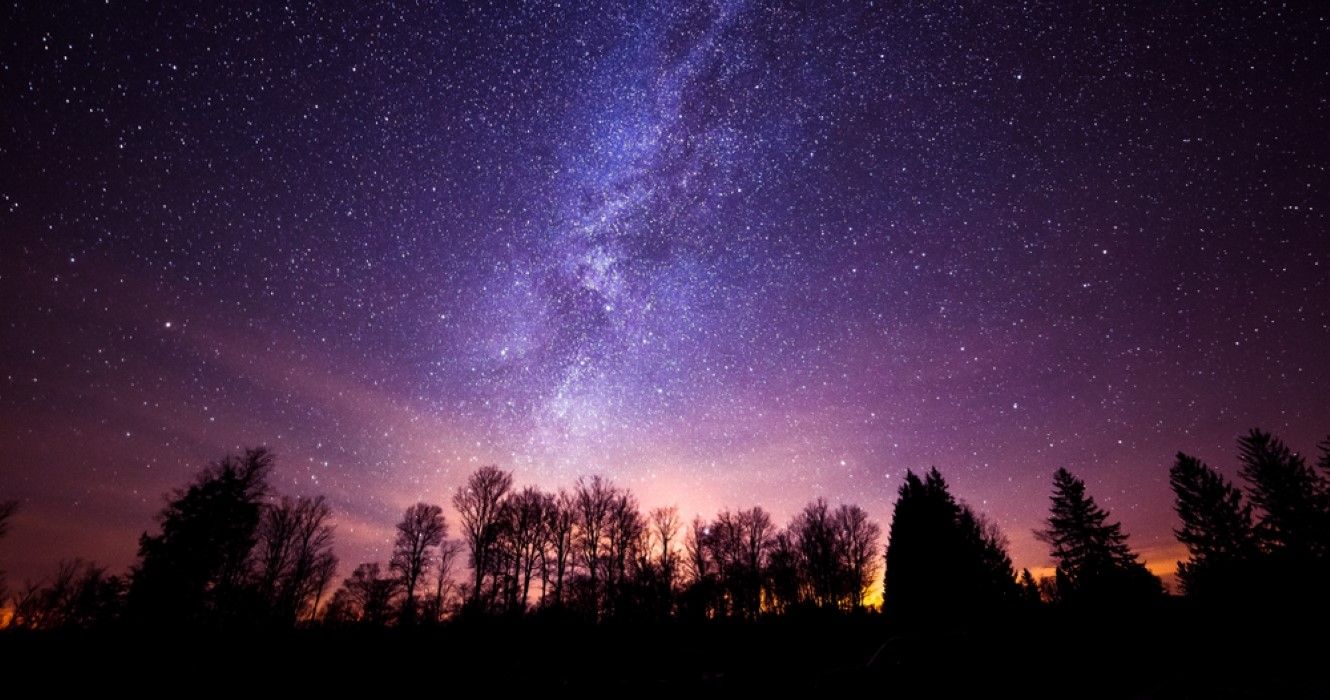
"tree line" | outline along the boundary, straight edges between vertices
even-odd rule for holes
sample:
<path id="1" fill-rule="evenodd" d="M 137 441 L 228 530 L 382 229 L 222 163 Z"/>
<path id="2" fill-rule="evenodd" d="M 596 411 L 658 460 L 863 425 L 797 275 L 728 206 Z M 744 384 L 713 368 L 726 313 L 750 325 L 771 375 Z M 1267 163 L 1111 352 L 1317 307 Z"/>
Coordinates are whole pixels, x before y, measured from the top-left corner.
<path id="1" fill-rule="evenodd" d="M 676 507 L 643 510 L 634 495 L 600 476 L 579 479 L 572 489 L 546 493 L 534 487 L 514 488 L 512 474 L 489 465 L 473 473 L 451 498 L 459 519 L 460 539 L 448 539 L 449 525 L 439 506 L 420 502 L 408 508 L 397 528 L 397 537 L 388 568 L 375 563 L 360 564 L 334 594 L 324 616 L 325 622 L 382 624 L 436 621 L 449 615 L 518 616 L 533 614 L 569 616 L 594 621 L 657 622 L 675 617 L 752 619 L 798 606 L 829 607 L 846 611 L 862 607 L 878 571 L 880 529 L 862 508 L 850 505 L 831 506 L 821 498 L 809 504 L 782 530 L 762 507 L 720 512 L 711 521 L 697 517 L 685 525 Z M 465 553 L 471 574 L 460 583 L 450 577 L 457 555 Z"/>
<path id="2" fill-rule="evenodd" d="M 0 599 L 8 600 L 8 627 L 27 629 L 87 628 L 122 625 L 227 628 L 326 626 L 415 626 L 455 619 L 534 616 L 599 623 L 652 623 L 673 620 L 751 620 L 801 614 L 865 614 L 873 584 L 882 582 L 882 613 L 899 624 L 954 623 L 1034 609 L 1138 609 L 1166 598 L 1165 588 L 1131 547 L 1120 523 L 1088 493 L 1085 483 L 1064 468 L 1055 471 L 1048 518 L 1035 535 L 1048 546 L 1056 573 L 1037 580 L 1028 569 L 1016 573 L 1003 534 L 990 519 L 953 495 L 939 470 L 907 474 L 898 492 L 885 549 L 881 529 L 860 506 L 812 500 L 782 528 L 760 505 L 684 522 L 674 506 L 644 510 L 631 492 L 600 476 L 583 477 L 569 489 L 516 488 L 512 474 L 490 465 L 476 470 L 450 497 L 458 522 L 450 524 L 440 504 L 418 503 L 405 509 L 387 562 L 359 563 L 338 583 L 332 510 L 324 497 L 299 498 L 277 494 L 270 484 L 274 455 L 261 447 L 218 460 L 169 497 L 153 532 L 141 535 L 137 563 L 122 577 L 84 560 L 62 562 L 52 577 L 8 591 L 0 571 Z M 1198 459 L 1179 452 L 1169 472 L 1179 524 L 1175 531 L 1190 556 L 1177 569 L 1181 595 L 1195 604 L 1232 606 L 1238 601 L 1279 599 L 1290 605 L 1319 605 L 1330 576 L 1330 438 L 1322 442 L 1314 465 L 1267 432 L 1252 430 L 1237 441 L 1241 488 Z M 0 536 L 4 535 L 18 504 L 0 502 Z"/>

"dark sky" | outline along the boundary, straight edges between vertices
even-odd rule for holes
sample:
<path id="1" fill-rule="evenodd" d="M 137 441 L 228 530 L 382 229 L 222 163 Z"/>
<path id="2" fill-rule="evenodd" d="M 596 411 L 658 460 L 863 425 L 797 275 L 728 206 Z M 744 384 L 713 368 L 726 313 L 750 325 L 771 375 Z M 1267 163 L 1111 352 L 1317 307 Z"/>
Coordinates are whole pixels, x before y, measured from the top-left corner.
<path id="1" fill-rule="evenodd" d="M 1085 8 L 1079 3 L 527 3 L 97 3 L 10 3 L 0 20 L 0 496 L 23 502 L 0 559 L 14 581 L 39 577 L 74 555 L 124 568 L 167 491 L 228 450 L 264 443 L 278 452 L 277 488 L 333 499 L 344 566 L 386 557 L 391 525 L 417 499 L 445 503 L 464 475 L 488 462 L 515 471 L 518 482 L 553 487 L 601 472 L 651 505 L 678 504 L 687 516 L 762 503 L 782 522 L 816 495 L 864 505 L 885 528 L 904 470 L 939 466 L 958 494 L 1005 529 L 1018 566 L 1045 567 L 1047 555 L 1030 534 L 1044 516 L 1053 469 L 1068 466 L 1122 522 L 1154 569 L 1169 570 L 1177 555 L 1166 469 L 1179 448 L 1232 472 L 1237 434 L 1260 425 L 1307 451 L 1330 430 L 1329 23 L 1324 5 L 1188 2 Z"/>

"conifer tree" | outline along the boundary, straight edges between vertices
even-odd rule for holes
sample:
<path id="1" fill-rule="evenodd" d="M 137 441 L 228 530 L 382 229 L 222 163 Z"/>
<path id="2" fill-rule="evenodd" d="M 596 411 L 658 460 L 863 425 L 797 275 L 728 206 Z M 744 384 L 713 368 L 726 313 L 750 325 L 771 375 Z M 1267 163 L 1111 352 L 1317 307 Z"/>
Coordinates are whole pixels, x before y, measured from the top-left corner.
<path id="1" fill-rule="evenodd" d="M 923 479 L 908 471 L 895 506 L 886 556 L 884 588 L 886 610 L 898 619 L 915 620 L 934 620 L 940 617 L 970 615 L 998 608 L 1019 598 L 1019 590 L 1010 559 L 998 533 L 969 508 L 955 499 L 938 471 L 933 468 Z"/>
<path id="2" fill-rule="evenodd" d="M 1254 429 L 1239 439 L 1241 474 L 1248 485 L 1248 497 L 1259 513 L 1256 531 L 1264 548 L 1281 559 L 1293 561 L 1319 559 L 1326 555 L 1329 536 L 1326 531 L 1330 521 L 1330 491 L 1324 478 L 1309 467 L 1301 456 L 1291 451 L 1282 441 L 1259 429 Z M 1324 456 L 1321 463 L 1330 463 Z"/>
<path id="3" fill-rule="evenodd" d="M 1250 505 L 1244 503 L 1240 491 L 1216 471 L 1196 458 L 1179 452 L 1170 473 L 1170 483 L 1175 493 L 1175 509 L 1183 524 L 1175 532 L 1180 542 L 1188 548 L 1190 560 L 1178 564 L 1178 577 L 1184 591 L 1190 595 L 1202 595 L 1232 590 L 1259 554 L 1252 522 Z"/>
<path id="4" fill-rule="evenodd" d="M 1119 522 L 1109 522 L 1109 512 L 1098 506 L 1092 497 L 1087 494 L 1084 482 L 1060 467 L 1055 474 L 1051 510 L 1046 529 L 1036 532 L 1037 537 L 1051 546 L 1051 553 L 1057 564 L 1056 578 L 1059 598 L 1066 601 L 1104 604 L 1153 596 L 1162 593 L 1162 584 L 1139 560 L 1138 556 L 1132 552 Z"/>
<path id="5" fill-rule="evenodd" d="M 1025 567 L 1022 571 L 1019 581 L 1021 592 L 1021 596 L 1024 602 L 1029 605 L 1037 605 L 1042 602 L 1042 596 L 1038 583 L 1029 569 Z"/>

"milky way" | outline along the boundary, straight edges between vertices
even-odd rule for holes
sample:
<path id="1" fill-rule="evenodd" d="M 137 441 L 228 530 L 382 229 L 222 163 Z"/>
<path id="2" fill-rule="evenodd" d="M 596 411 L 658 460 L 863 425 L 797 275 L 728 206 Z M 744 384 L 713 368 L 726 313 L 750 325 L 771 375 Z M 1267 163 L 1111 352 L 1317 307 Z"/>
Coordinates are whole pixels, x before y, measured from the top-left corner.
<path id="1" fill-rule="evenodd" d="M 761 503 L 783 520 L 814 496 L 862 504 L 885 526 L 904 470 L 938 466 L 963 496 L 1006 531 L 1018 566 L 1046 567 L 1047 557 L 1030 533 L 1044 515 L 1052 470 L 1069 466 L 1121 520 L 1154 568 L 1167 572 L 1177 556 L 1166 471 L 1175 450 L 1191 451 L 1231 472 L 1236 434 L 1258 425 L 1307 450 L 1330 430 L 1330 275 L 1327 15 L 1319 10 L 1200 3 L 1073 10 L 1062 4 L 737 3 L 257 4 L 159 9 L 116 2 L 64 11 L 20 2 L 0 17 L 0 290 L 6 303 L 0 334 L 0 495 L 23 503 L 0 559 L 15 578 L 37 578 L 74 555 L 125 567 L 165 492 L 226 451 L 266 443 L 279 453 L 278 489 L 331 496 L 343 561 L 383 559 L 394 516 L 418 498 L 443 503 L 467 472 L 492 462 L 546 488 L 601 472 L 653 504 L 678 503 L 687 515 Z"/>

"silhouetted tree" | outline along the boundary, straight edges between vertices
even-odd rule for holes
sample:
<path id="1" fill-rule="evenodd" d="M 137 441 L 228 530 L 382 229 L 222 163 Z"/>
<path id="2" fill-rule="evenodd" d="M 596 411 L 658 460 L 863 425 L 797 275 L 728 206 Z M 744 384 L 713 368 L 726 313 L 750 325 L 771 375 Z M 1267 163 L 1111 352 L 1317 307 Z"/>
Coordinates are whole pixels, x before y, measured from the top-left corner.
<path id="1" fill-rule="evenodd" d="M 775 528 L 769 515 L 760 506 L 734 513 L 722 510 L 710 526 L 711 536 L 709 540 L 712 551 L 711 559 L 715 564 L 725 596 L 725 608 L 728 613 L 741 618 L 754 619 L 761 610 L 762 594 L 770 547 L 775 534 Z"/>
<path id="2" fill-rule="evenodd" d="M 1325 557 L 1330 548 L 1330 487 L 1324 479 L 1306 464 L 1305 460 L 1269 433 L 1254 429 L 1239 439 L 1241 475 L 1247 482 L 1250 501 L 1258 510 L 1259 516 L 1256 531 L 1265 549 L 1286 562 L 1307 562 Z"/>
<path id="3" fill-rule="evenodd" d="M 804 568 L 804 577 L 808 584 L 810 599 L 817 607 L 834 608 L 840 605 L 840 593 L 844 580 L 840 568 L 839 540 L 834 515 L 824 499 L 819 498 L 806 506 L 794 519 L 790 526 L 800 553 L 799 559 Z"/>
<path id="4" fill-rule="evenodd" d="M 197 624 L 218 622 L 223 617 L 242 617 L 250 607 L 247 585 L 250 572 L 250 556 L 256 542 L 258 527 L 268 489 L 267 478 L 273 463 L 273 455 L 264 448 L 255 448 L 240 456 L 228 456 L 205 470 L 186 489 L 178 491 L 157 517 L 162 529 L 158 535 L 145 534 L 140 538 L 139 563 L 133 572 L 130 593 L 131 612 L 140 621 L 153 624 Z"/>
<path id="5" fill-rule="evenodd" d="M 688 617 L 703 618 L 711 617 L 719 613 L 719 585 L 717 579 L 717 568 L 712 560 L 713 534 L 709 525 L 698 515 L 691 522 L 685 535 L 684 543 L 685 555 L 684 561 L 688 582 L 683 592 L 680 603 L 683 613 Z"/>
<path id="6" fill-rule="evenodd" d="M 938 471 L 932 468 L 923 479 L 908 471 L 895 505 L 886 557 L 883 604 L 895 618 L 910 622 L 964 619 L 973 615 L 995 611 L 1018 600 L 1019 590 L 1012 565 L 1000 533 L 969 508 L 955 499 Z"/>
<path id="7" fill-rule="evenodd" d="M 338 590 L 330 604 L 329 617 L 338 622 L 356 622 L 371 626 L 384 626 L 395 617 L 399 595 L 402 591 L 401 578 L 384 576 L 378 563 L 365 563 L 356 567 L 351 576 L 344 580 L 342 588 Z"/>
<path id="8" fill-rule="evenodd" d="M 549 546 L 544 565 L 547 571 L 542 575 L 544 580 L 553 582 L 554 605 L 561 608 L 565 601 L 565 583 L 570 573 L 574 551 L 577 516 L 576 498 L 561 488 L 556 496 L 550 496 L 546 506 L 546 521 L 545 528 Z"/>
<path id="9" fill-rule="evenodd" d="M 769 601 L 768 608 L 778 614 L 784 613 L 803 602 L 805 584 L 803 573 L 804 567 L 795 537 L 790 530 L 781 530 L 772 540 L 768 556 L 766 579 Z"/>
<path id="10" fill-rule="evenodd" d="M 1038 583 L 1029 568 L 1023 569 L 1019 579 L 1020 590 L 1022 599 L 1026 604 L 1032 606 L 1040 604 L 1043 597 Z"/>
<path id="11" fill-rule="evenodd" d="M 580 477 L 574 491 L 577 534 L 574 542 L 576 561 L 586 573 L 587 581 L 582 593 L 583 601 L 593 619 L 598 618 L 600 607 L 600 585 L 604 575 L 604 554 L 606 547 L 606 534 L 613 505 L 617 496 L 616 489 L 601 476 L 595 475 L 588 479 Z"/>
<path id="12" fill-rule="evenodd" d="M 485 466 L 473 473 L 453 497 L 453 504 L 458 512 L 463 531 L 464 542 L 469 551 L 474 574 L 474 585 L 471 592 L 473 606 L 479 607 L 485 576 L 490 573 L 493 565 L 492 558 L 498 538 L 500 521 L 500 506 L 504 497 L 512 486 L 512 475 L 493 466 Z"/>
<path id="13" fill-rule="evenodd" d="M 437 622 L 443 619 L 449 595 L 453 592 L 452 570 L 457 557 L 463 547 L 461 542 L 451 539 L 444 539 L 438 547 L 434 596 L 430 602 L 428 619 Z"/>
<path id="14" fill-rule="evenodd" d="M 1036 531 L 1036 536 L 1051 546 L 1051 553 L 1057 564 L 1056 577 L 1058 598 L 1062 602 L 1124 605 L 1159 596 L 1162 592 L 1162 584 L 1139 560 L 1129 547 L 1120 523 L 1108 521 L 1109 513 L 1098 506 L 1086 492 L 1085 484 L 1065 469 L 1059 469 L 1055 472 L 1051 512 L 1045 529 Z"/>
<path id="15" fill-rule="evenodd" d="M 336 568 L 337 559 L 333 552 L 333 528 L 330 522 L 331 510 L 323 496 L 312 498 L 282 497 L 279 502 L 265 509 L 259 525 L 256 558 L 258 562 L 257 585 L 273 619 L 287 625 L 294 624 L 302 615 L 312 615 Z"/>
<path id="16" fill-rule="evenodd" d="M 710 536 L 709 528 L 704 520 L 699 516 L 695 516 L 691 522 L 685 536 L 686 569 L 688 577 L 695 582 L 703 579 L 711 575 L 710 559 L 707 553 L 708 545 L 707 541 Z"/>
<path id="17" fill-rule="evenodd" d="M 402 519 L 396 527 L 396 537 L 389 565 L 390 571 L 397 575 L 403 594 L 401 613 L 403 622 L 412 624 L 416 619 L 418 602 L 416 596 L 417 587 L 422 578 L 436 562 L 437 555 L 435 551 L 447 535 L 447 523 L 439 506 L 423 503 L 417 503 L 407 508 Z"/>
<path id="18" fill-rule="evenodd" d="M 611 500 L 605 523 L 605 600 L 607 611 L 611 616 L 622 612 L 627 601 L 639 593 L 635 589 L 641 570 L 641 555 L 644 550 L 643 542 L 647 529 L 636 499 L 630 492 L 616 490 Z"/>
<path id="19" fill-rule="evenodd" d="M 2 539 L 7 535 L 13 515 L 17 512 L 19 502 L 11 500 L 12 501 L 0 501 L 0 539 Z M 6 577 L 4 570 L 0 568 L 0 604 L 7 600 L 8 596 Z"/>
<path id="20" fill-rule="evenodd" d="M 1058 579 L 1056 575 L 1039 577 L 1037 585 L 1040 596 L 1040 600 L 1045 603 L 1056 603 L 1061 601 L 1058 591 L 1057 583 Z"/>
<path id="21" fill-rule="evenodd" d="M 1330 478 L 1330 436 L 1326 436 L 1328 437 L 1321 441 L 1317 446 L 1321 453 L 1317 463 L 1318 468 L 1321 470 L 1321 476 L 1323 483 Z"/>
<path id="22" fill-rule="evenodd" d="M 777 529 L 768 513 L 758 505 L 744 511 L 740 511 L 738 520 L 742 537 L 740 544 L 740 560 L 742 576 L 740 588 L 743 612 L 751 617 L 755 617 L 761 610 L 763 589 L 770 551 Z"/>
<path id="23" fill-rule="evenodd" d="M 860 608 L 879 572 L 878 556 L 881 528 L 869 519 L 867 512 L 857 505 L 842 504 L 835 510 L 835 523 L 841 544 L 838 548 L 843 558 L 842 568 L 846 576 L 845 588 L 852 608 Z"/>
<path id="24" fill-rule="evenodd" d="M 313 574 L 311 587 L 314 591 L 313 600 L 309 607 L 309 620 L 313 622 L 317 617 L 323 596 L 334 579 L 340 560 L 329 552 L 328 556 L 321 557 L 316 560 L 315 569 Z"/>
<path id="25" fill-rule="evenodd" d="M 1008 552 L 1009 542 L 996 523 L 990 520 L 986 514 L 975 511 L 965 503 L 961 503 L 960 526 L 966 540 L 978 552 L 974 560 L 977 564 L 976 580 L 981 581 L 984 588 L 993 592 L 994 596 L 1003 600 L 1014 599 L 1020 592 L 1011 585 L 1015 577 L 1013 565 Z"/>
<path id="26" fill-rule="evenodd" d="M 1240 592 L 1259 554 L 1258 542 L 1253 527 L 1250 506 L 1244 503 L 1240 491 L 1214 470 L 1196 458 L 1179 452 L 1170 473 L 1170 483 L 1175 494 L 1175 509 L 1183 524 L 1174 533 L 1187 548 L 1191 559 L 1178 563 L 1178 577 L 1184 592 L 1190 595 L 1205 595 L 1223 596 Z"/>
<path id="27" fill-rule="evenodd" d="M 736 512 L 723 510 L 709 523 L 695 518 L 684 539 L 684 565 L 689 579 L 680 604 L 693 616 L 754 618 L 766 611 L 783 611 L 805 602 L 829 609 L 848 610 L 860 607 L 876 576 L 880 529 L 860 507 L 845 503 L 833 510 L 821 498 L 806 506 L 785 531 L 776 528 L 767 512 L 759 507 Z"/>
<path id="28" fill-rule="evenodd" d="M 736 513 L 726 510 L 718 513 L 708 528 L 710 535 L 707 540 L 710 550 L 710 559 L 715 568 L 722 596 L 715 601 L 719 606 L 717 614 L 750 617 L 756 615 L 760 601 L 760 589 L 753 590 L 754 584 L 759 581 L 765 562 L 765 543 L 761 540 L 750 542 L 750 528 L 754 526 L 746 512 Z M 770 520 L 762 511 L 762 530 L 770 531 Z M 751 536 L 756 538 L 764 534 L 753 531 Z"/>
<path id="29" fill-rule="evenodd" d="M 679 556 L 675 546 L 680 527 L 679 514 L 677 506 L 654 508 L 650 514 L 651 533 L 657 547 L 656 564 L 660 573 L 659 584 L 661 588 L 657 595 L 668 602 L 672 597 L 678 576 Z"/>
<path id="30" fill-rule="evenodd" d="M 508 608 L 514 612 L 526 611 L 530 594 L 531 582 L 544 553 L 547 497 L 534 487 L 527 487 L 520 491 L 509 495 L 501 506 L 501 518 L 512 570 L 510 580 Z"/>
<path id="31" fill-rule="evenodd" d="M 0 538 L 5 537 L 8 533 L 11 519 L 18 509 L 18 501 L 12 500 L 7 501 L 0 501 Z"/>
<path id="32" fill-rule="evenodd" d="M 86 629 L 105 626 L 119 619 L 123 607 L 124 583 L 119 577 L 108 575 L 104 567 L 77 559 L 60 563 L 53 578 L 48 583 L 30 583 L 16 598 L 13 604 L 10 626 L 22 629 Z"/>

